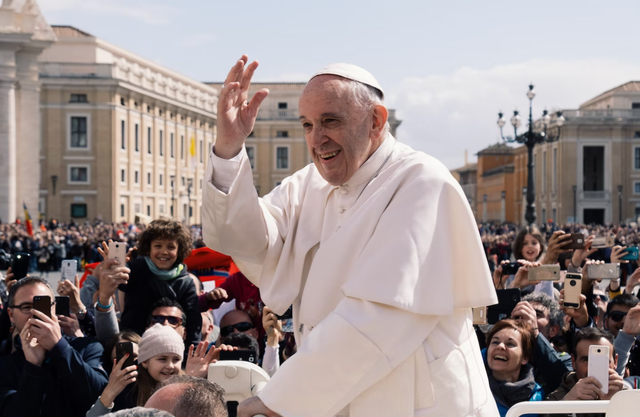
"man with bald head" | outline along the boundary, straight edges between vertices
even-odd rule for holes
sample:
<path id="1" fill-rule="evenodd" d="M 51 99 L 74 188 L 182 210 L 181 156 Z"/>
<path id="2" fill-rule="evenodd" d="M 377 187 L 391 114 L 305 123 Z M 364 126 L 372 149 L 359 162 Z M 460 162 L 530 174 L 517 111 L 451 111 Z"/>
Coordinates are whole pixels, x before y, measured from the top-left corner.
<path id="1" fill-rule="evenodd" d="M 260 289 L 263 302 L 280 315 L 292 304 L 297 353 L 286 361 L 259 395 L 241 403 L 237 415 L 296 416 L 458 417 L 471 416 L 492 417 L 498 415 L 473 330 L 471 308 L 490 305 L 497 301 L 474 218 L 460 186 L 440 162 L 397 141 L 389 132 L 383 89 L 368 71 L 350 64 L 332 64 L 311 77 L 299 100 L 299 118 L 313 163 L 294 174 L 261 199 L 256 196 L 251 168 L 244 146 L 268 90 L 263 89 L 248 97 L 251 79 L 258 65 L 244 56 L 232 68 L 221 90 L 218 105 L 218 135 L 209 157 L 203 203 L 203 235 L 208 246 L 232 257 L 243 273 Z"/>

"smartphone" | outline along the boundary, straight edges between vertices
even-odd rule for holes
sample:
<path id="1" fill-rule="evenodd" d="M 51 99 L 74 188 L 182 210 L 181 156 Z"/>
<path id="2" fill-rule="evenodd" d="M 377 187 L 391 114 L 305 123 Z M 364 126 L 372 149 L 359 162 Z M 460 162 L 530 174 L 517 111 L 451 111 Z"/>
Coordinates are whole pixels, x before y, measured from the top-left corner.
<path id="1" fill-rule="evenodd" d="M 125 243 L 119 242 L 109 242 L 109 252 L 108 259 L 116 259 L 120 262 L 120 266 L 125 266 L 126 262 L 126 258 L 127 248 Z"/>
<path id="2" fill-rule="evenodd" d="M 474 325 L 484 325 L 488 324 L 487 319 L 487 307 L 481 307 L 477 308 L 472 308 L 473 322 Z"/>
<path id="3" fill-rule="evenodd" d="M 517 262 L 511 262 L 502 265 L 502 274 L 505 275 L 515 275 L 521 266 L 521 264 Z"/>
<path id="4" fill-rule="evenodd" d="M 63 260 L 61 268 L 61 281 L 67 280 L 73 283 L 77 272 L 77 260 Z"/>
<path id="5" fill-rule="evenodd" d="M 116 345 L 116 362 L 119 362 L 127 353 L 129 356 L 125 361 L 121 369 L 134 365 L 135 363 L 133 356 L 133 343 L 129 341 L 127 342 L 118 342 Z"/>
<path id="6" fill-rule="evenodd" d="M 55 299 L 55 314 L 58 316 L 62 315 L 63 316 L 70 317 L 70 308 L 69 297 L 67 296 L 56 296 Z"/>
<path id="7" fill-rule="evenodd" d="M 598 265 L 592 264 L 587 266 L 588 279 L 614 279 L 619 278 L 620 274 L 619 268 L 619 264 L 607 263 L 609 264 L 602 264 Z"/>
<path id="8" fill-rule="evenodd" d="M 580 306 L 580 298 L 582 287 L 582 275 L 575 273 L 567 273 L 566 275 L 564 287 L 564 306 L 568 307 L 577 308 Z"/>
<path id="9" fill-rule="evenodd" d="M 588 366 L 588 376 L 593 377 L 600 382 L 602 387 L 601 390 L 604 394 L 608 394 L 609 386 L 609 364 L 610 356 L 609 351 L 610 347 L 603 345 L 592 345 L 589 347 Z"/>
<path id="10" fill-rule="evenodd" d="M 30 254 L 26 253 L 14 253 L 11 268 L 14 275 L 14 279 L 18 280 L 23 278 L 27 276 L 29 268 L 30 262 Z"/>
<path id="11" fill-rule="evenodd" d="M 536 267 L 529 269 L 528 276 L 529 281 L 560 281 L 560 265 L 541 265 Z"/>
<path id="12" fill-rule="evenodd" d="M 252 363 L 257 364 L 257 359 L 256 352 L 252 350 L 237 350 L 229 351 L 221 350 L 220 353 L 220 360 L 229 360 L 244 361 Z"/>
<path id="13" fill-rule="evenodd" d="M 51 318 L 51 297 L 47 295 L 43 296 L 34 296 L 32 303 L 33 309 L 41 312 Z"/>
<path id="14" fill-rule="evenodd" d="M 591 247 L 594 248 L 599 249 L 613 247 L 615 244 L 615 238 L 613 237 L 596 237 L 592 242 L 592 243 Z"/>
<path id="15" fill-rule="evenodd" d="M 279 320 L 283 320 L 292 319 L 292 306 L 290 306 L 286 312 L 281 315 L 276 315 L 278 319 Z"/>
<path id="16" fill-rule="evenodd" d="M 639 256 L 639 252 L 638 247 L 634 246 L 630 246 L 632 247 L 628 247 L 625 249 L 626 253 L 627 254 L 620 258 L 620 260 L 624 260 L 633 261 L 638 260 Z"/>
<path id="17" fill-rule="evenodd" d="M 562 246 L 562 249 L 584 249 L 584 235 L 581 233 L 572 233 L 571 235 L 571 239 L 570 244 L 566 244 Z"/>
<path id="18" fill-rule="evenodd" d="M 516 305 L 521 301 L 521 292 L 519 288 L 514 288 L 512 289 L 496 290 L 498 300 L 498 304 L 487 307 L 487 320 L 488 324 L 495 324 L 499 321 L 511 317 L 511 314 Z"/>

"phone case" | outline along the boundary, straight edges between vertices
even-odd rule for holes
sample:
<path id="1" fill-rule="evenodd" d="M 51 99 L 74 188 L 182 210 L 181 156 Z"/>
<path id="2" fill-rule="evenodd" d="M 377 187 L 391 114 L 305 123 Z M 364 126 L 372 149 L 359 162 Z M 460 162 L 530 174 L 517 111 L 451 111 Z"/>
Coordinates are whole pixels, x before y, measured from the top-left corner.
<path id="1" fill-rule="evenodd" d="M 582 283 L 581 275 L 579 274 L 568 273 L 565 280 L 564 289 L 564 305 L 567 307 L 578 308 L 580 305 L 580 299 Z"/>
<path id="2" fill-rule="evenodd" d="M 70 317 L 70 306 L 69 297 L 67 296 L 56 296 L 55 299 L 55 314 Z"/>
<path id="3" fill-rule="evenodd" d="M 32 304 L 34 309 L 39 311 L 51 318 L 51 300 L 50 296 L 34 296 Z"/>
<path id="4" fill-rule="evenodd" d="M 508 263 L 503 265 L 502 268 L 502 274 L 505 275 L 515 275 L 521 266 L 522 265 L 516 262 L 515 262 L 513 263 Z"/>
<path id="5" fill-rule="evenodd" d="M 487 318 L 488 324 L 494 324 L 503 319 L 510 318 L 512 312 L 515 307 L 521 300 L 521 292 L 519 288 L 512 288 L 514 289 L 496 290 L 496 292 L 498 299 L 498 304 L 487 307 Z"/>
<path id="6" fill-rule="evenodd" d="M 124 266 L 126 262 L 126 256 L 127 248 L 125 243 L 119 242 L 109 242 L 109 259 L 116 259 L 120 262 L 120 266 Z"/>
<path id="7" fill-rule="evenodd" d="M 592 265 L 587 265 L 587 274 L 589 279 L 612 279 L 619 278 L 619 264 L 610 264 Z"/>
<path id="8" fill-rule="evenodd" d="M 473 320 L 473 324 L 476 325 L 486 325 L 487 323 L 487 307 L 481 307 L 477 308 L 472 308 Z"/>
<path id="9" fill-rule="evenodd" d="M 598 237 L 593 240 L 592 243 L 591 247 L 600 249 L 602 248 L 613 247 L 615 244 L 615 238 L 613 237 Z"/>
<path id="10" fill-rule="evenodd" d="M 220 353 L 220 360 L 233 360 L 244 361 L 252 363 L 257 363 L 255 352 L 252 350 L 245 350 L 239 349 L 241 350 L 226 351 L 222 350 Z"/>
<path id="11" fill-rule="evenodd" d="M 639 256 L 638 247 L 633 246 L 625 249 L 625 250 L 628 253 L 619 259 L 623 260 L 626 260 L 631 261 L 638 260 Z"/>
<path id="12" fill-rule="evenodd" d="M 528 273 L 528 279 L 531 281 L 556 281 L 560 280 L 560 265 L 539 265 L 541 266 L 531 268 Z"/>
<path id="13" fill-rule="evenodd" d="M 128 352 L 129 356 L 125 361 L 121 369 L 131 366 L 135 364 L 133 357 L 133 349 L 132 342 L 118 342 L 116 345 L 116 362 L 119 362 Z"/>
<path id="14" fill-rule="evenodd" d="M 610 357 L 609 352 L 609 346 L 599 345 L 593 345 L 589 347 L 588 368 L 588 376 L 593 377 L 600 382 L 602 387 L 601 390 L 604 394 L 608 394 L 609 382 L 609 361 Z"/>
<path id="15" fill-rule="evenodd" d="M 14 275 L 14 279 L 18 280 L 25 277 L 28 273 L 30 261 L 30 255 L 26 253 L 16 253 L 13 257 L 11 268 Z"/>
<path id="16" fill-rule="evenodd" d="M 584 249 L 584 245 L 585 241 L 584 239 L 584 235 L 580 233 L 575 233 L 577 234 L 571 234 L 572 239 L 570 244 L 567 245 L 562 247 L 564 249 Z"/>
<path id="17" fill-rule="evenodd" d="M 74 282 L 75 276 L 77 272 L 77 260 L 62 260 L 61 273 L 62 271 L 61 277 L 61 281 L 66 280 L 71 281 L 69 282 Z"/>

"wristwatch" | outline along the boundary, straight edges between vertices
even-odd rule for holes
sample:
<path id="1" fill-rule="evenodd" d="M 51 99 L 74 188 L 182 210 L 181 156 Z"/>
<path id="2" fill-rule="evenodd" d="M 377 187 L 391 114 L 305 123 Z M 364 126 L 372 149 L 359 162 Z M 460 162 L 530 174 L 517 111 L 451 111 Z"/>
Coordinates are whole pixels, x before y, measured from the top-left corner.
<path id="1" fill-rule="evenodd" d="M 77 317 L 79 321 L 85 319 L 87 312 L 86 308 L 82 308 L 84 309 L 78 311 L 76 314 Z"/>

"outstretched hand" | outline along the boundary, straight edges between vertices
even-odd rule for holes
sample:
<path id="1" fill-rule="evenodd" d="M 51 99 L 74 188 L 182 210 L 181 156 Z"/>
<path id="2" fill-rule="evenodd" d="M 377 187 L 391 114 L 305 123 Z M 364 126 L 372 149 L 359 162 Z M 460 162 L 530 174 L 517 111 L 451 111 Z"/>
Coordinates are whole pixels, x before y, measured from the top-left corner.
<path id="1" fill-rule="evenodd" d="M 217 111 L 218 118 L 217 125 L 218 133 L 214 151 L 217 156 L 224 159 L 230 159 L 236 156 L 242 148 L 246 139 L 253 129 L 260 105 L 269 93 L 268 89 L 261 89 L 254 94 L 250 102 L 248 102 L 248 90 L 254 73 L 259 64 L 256 60 L 247 66 L 248 56 L 244 54 L 231 69 L 220 92 Z"/>

